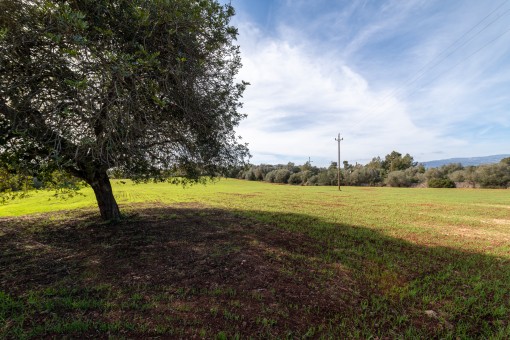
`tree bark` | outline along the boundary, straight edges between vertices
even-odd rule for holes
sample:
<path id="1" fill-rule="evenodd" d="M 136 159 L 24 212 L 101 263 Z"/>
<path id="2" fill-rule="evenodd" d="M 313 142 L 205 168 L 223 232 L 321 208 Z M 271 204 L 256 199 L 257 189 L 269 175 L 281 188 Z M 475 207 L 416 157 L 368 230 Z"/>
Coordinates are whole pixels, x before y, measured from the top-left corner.
<path id="1" fill-rule="evenodd" d="M 106 171 L 98 171 L 93 173 L 93 177 L 86 179 L 87 183 L 91 186 L 95 194 L 102 219 L 105 220 L 120 220 L 120 216 L 121 217 L 119 208 L 113 194 L 112 189 L 109 178 Z"/>

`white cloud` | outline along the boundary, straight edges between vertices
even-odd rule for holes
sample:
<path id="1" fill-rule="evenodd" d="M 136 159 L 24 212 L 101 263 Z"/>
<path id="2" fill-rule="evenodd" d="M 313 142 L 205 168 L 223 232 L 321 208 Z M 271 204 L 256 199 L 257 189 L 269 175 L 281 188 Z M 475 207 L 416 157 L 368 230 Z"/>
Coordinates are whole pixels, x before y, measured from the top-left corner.
<path id="1" fill-rule="evenodd" d="M 239 131 L 245 141 L 249 142 L 254 157 L 253 162 L 270 162 L 272 155 L 277 154 L 297 162 L 309 157 L 323 159 L 323 165 L 336 158 L 336 146 L 333 139 L 339 131 L 346 134 L 344 156 L 352 161 L 368 159 L 375 155 L 389 153 L 397 144 L 416 149 L 416 145 L 426 145 L 436 138 L 433 132 L 420 129 L 414 125 L 407 112 L 404 104 L 383 92 L 377 93 L 371 90 L 366 80 L 342 61 L 310 55 L 306 46 L 293 46 L 284 40 L 262 37 L 254 26 L 240 25 L 243 66 L 239 78 L 251 82 L 244 96 L 244 111 L 249 114 L 247 120 L 242 123 Z"/>
<path id="2" fill-rule="evenodd" d="M 335 39 L 330 41 L 309 39 L 314 30 L 320 29 L 320 17 L 312 20 L 306 31 L 283 22 L 277 25 L 278 29 L 269 35 L 247 19 L 237 25 L 240 31 L 239 41 L 244 65 L 238 78 L 251 82 L 244 96 L 244 110 L 249 116 L 240 126 L 239 132 L 250 145 L 254 163 L 303 162 L 310 156 L 322 165 L 336 159 L 336 144 L 334 139 L 339 131 L 344 135 L 342 158 L 351 161 L 366 161 L 377 155 L 383 156 L 393 150 L 409 153 L 421 161 L 445 157 L 481 155 L 495 153 L 504 153 L 505 144 L 490 139 L 484 144 L 473 144 L 468 135 L 487 136 L 494 132 L 494 123 L 510 127 L 510 115 L 500 114 L 508 100 L 507 92 L 510 76 L 508 68 L 494 73 L 495 65 L 489 62 L 500 61 L 509 53 L 508 40 L 497 41 L 491 49 L 476 51 L 487 37 L 480 35 L 480 41 L 473 40 L 472 49 L 462 50 L 431 68 L 448 45 L 471 25 L 472 21 L 463 24 L 461 29 L 455 27 L 456 22 L 446 23 L 439 29 L 431 30 L 429 35 L 421 36 L 419 30 L 430 28 L 445 20 L 443 15 L 434 20 L 427 18 L 422 22 L 414 22 L 408 16 L 426 3 L 418 1 L 394 11 L 397 1 L 385 6 L 387 14 L 382 20 L 364 25 L 340 47 Z M 399 29 L 418 41 L 401 41 L 406 47 L 396 61 L 386 55 L 382 65 L 375 60 L 381 57 L 368 48 L 384 33 L 389 36 Z M 408 81 L 418 74 L 424 65 L 428 65 L 423 75 L 410 84 L 401 80 L 403 74 Z M 359 9 L 352 6 L 338 14 L 344 18 L 354 14 Z M 334 22 L 332 13 L 325 13 L 324 18 L 338 27 L 346 23 Z M 482 109 L 491 110 L 496 114 L 481 118 Z M 456 13 L 459 23 L 462 16 L 473 17 L 473 13 Z M 455 129 L 468 131 L 464 135 L 456 133 Z M 478 126 L 468 124 L 479 121 Z M 424 59 L 416 60 L 417 55 Z"/>

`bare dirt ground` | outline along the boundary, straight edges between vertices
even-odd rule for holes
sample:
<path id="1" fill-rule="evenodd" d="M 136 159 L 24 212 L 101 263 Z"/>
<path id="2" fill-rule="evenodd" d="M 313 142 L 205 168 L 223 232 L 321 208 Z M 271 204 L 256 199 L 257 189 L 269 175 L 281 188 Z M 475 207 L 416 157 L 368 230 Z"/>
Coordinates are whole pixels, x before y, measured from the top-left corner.
<path id="1" fill-rule="evenodd" d="M 100 221 L 95 210 L 85 210 L 63 213 L 0 219 L 0 290 L 7 294 L 14 307 L 4 307 L 4 322 L 0 321 L 0 334 L 9 337 L 19 334 L 36 337 L 70 336 L 75 337 L 121 337 L 136 338 L 159 337 L 218 337 L 238 335 L 242 337 L 289 337 L 316 336 L 336 325 L 345 324 L 360 306 L 360 283 L 354 283 L 347 269 L 324 262 L 318 255 L 328 248 L 305 236 L 289 232 L 221 210 L 190 204 L 169 207 L 154 205 L 126 207 L 128 218 L 117 224 L 106 224 Z"/>

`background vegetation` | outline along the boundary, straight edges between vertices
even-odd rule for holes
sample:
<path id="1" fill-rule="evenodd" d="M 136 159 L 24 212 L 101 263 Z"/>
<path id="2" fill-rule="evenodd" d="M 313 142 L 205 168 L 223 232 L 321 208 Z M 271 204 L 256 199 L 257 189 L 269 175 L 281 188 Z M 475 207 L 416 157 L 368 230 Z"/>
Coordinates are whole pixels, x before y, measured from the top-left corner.
<path id="1" fill-rule="evenodd" d="M 414 162 L 413 157 L 394 151 L 385 156 L 384 160 L 379 157 L 374 158 L 367 165 L 355 164 L 350 164 L 345 160 L 341 169 L 341 186 L 378 186 L 401 187 L 459 188 L 510 188 L 510 158 L 504 158 L 499 163 L 465 167 L 458 163 L 449 164 L 436 168 L 427 169 L 421 164 Z M 307 162 L 301 166 L 293 163 L 273 165 L 265 164 L 230 168 L 226 176 L 232 178 L 282 184 L 312 186 L 337 186 L 337 163 L 333 161 L 328 168 L 316 167 Z M 87 184 L 65 172 L 56 170 L 44 173 L 38 177 L 31 175 L 22 175 L 13 170 L 9 170 L 8 166 L 0 167 L 0 202 L 4 202 L 9 199 L 27 195 L 30 190 L 37 189 L 51 189 L 54 196 L 70 197 L 79 193 L 78 189 Z M 114 179 L 129 179 L 130 176 L 118 168 L 111 168 L 108 175 Z M 178 179 L 171 177 L 173 183 L 179 183 Z"/>
<path id="2" fill-rule="evenodd" d="M 431 168 L 427 169 L 421 164 L 416 163 L 409 154 L 403 155 L 398 152 L 394 151 L 383 158 L 378 157 L 374 158 L 366 165 L 356 164 L 350 164 L 345 160 L 341 169 L 341 185 L 356 186 L 426 187 L 437 188 L 471 187 L 490 188 L 506 188 L 510 186 L 510 158 L 503 159 L 500 163 L 465 167 L 458 163 L 445 165 L 438 168 Z M 337 162 L 332 162 L 328 168 L 322 168 L 313 166 L 308 162 L 302 165 L 297 165 L 293 163 L 274 165 L 263 164 L 259 165 L 250 165 L 243 168 L 232 169 L 229 177 L 254 181 L 258 180 L 273 183 L 280 183 L 296 185 L 338 185 Z"/>

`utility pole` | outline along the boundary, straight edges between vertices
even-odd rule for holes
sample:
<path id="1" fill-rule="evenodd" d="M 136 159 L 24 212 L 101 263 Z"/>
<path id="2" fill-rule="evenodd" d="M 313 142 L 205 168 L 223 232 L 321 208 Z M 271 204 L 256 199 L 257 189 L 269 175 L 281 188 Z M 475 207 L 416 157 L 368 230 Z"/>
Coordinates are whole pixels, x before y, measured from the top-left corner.
<path id="1" fill-rule="evenodd" d="M 341 166 L 340 159 L 340 142 L 344 139 L 340 137 L 340 133 L 338 133 L 338 138 L 335 138 L 335 139 L 338 143 L 338 165 L 337 163 L 338 169 L 338 190 L 341 191 L 340 178 L 340 172 Z"/>

